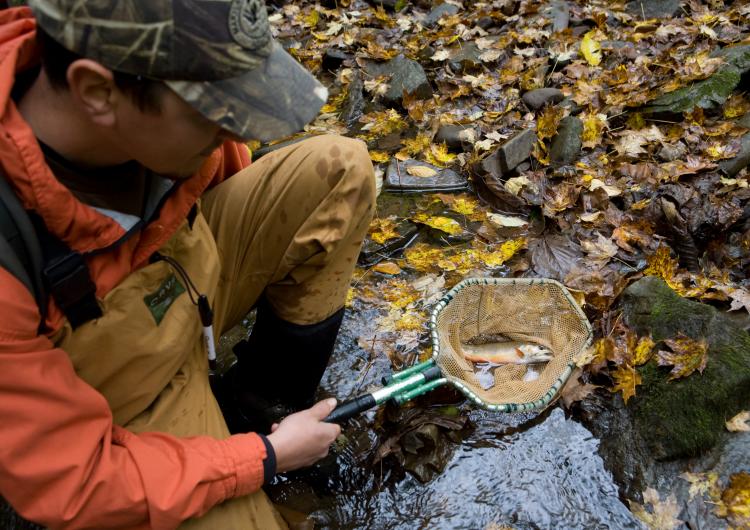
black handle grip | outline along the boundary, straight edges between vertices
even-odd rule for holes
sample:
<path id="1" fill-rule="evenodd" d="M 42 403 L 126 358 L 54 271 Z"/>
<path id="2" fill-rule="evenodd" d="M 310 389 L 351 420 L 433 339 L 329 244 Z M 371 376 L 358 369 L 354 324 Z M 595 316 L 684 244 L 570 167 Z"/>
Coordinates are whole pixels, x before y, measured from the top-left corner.
<path id="1" fill-rule="evenodd" d="M 342 423 L 366 410 L 375 407 L 377 404 L 374 398 L 371 394 L 364 394 L 364 395 L 354 398 L 343 403 L 336 407 L 323 421 L 331 423 Z"/>

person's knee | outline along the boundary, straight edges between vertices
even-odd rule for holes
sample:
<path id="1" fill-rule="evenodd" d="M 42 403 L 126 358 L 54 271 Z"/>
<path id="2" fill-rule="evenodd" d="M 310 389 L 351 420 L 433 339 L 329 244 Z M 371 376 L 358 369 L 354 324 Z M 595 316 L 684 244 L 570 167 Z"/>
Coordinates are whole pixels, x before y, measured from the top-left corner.
<path id="1" fill-rule="evenodd" d="M 322 135 L 311 140 L 313 151 L 316 155 L 314 162 L 315 172 L 319 178 L 325 180 L 331 189 L 344 188 L 350 191 L 346 194 L 351 196 L 351 190 L 356 190 L 357 209 L 363 213 L 371 210 L 376 198 L 376 190 L 374 170 L 366 145 L 361 140 L 335 135 Z"/>

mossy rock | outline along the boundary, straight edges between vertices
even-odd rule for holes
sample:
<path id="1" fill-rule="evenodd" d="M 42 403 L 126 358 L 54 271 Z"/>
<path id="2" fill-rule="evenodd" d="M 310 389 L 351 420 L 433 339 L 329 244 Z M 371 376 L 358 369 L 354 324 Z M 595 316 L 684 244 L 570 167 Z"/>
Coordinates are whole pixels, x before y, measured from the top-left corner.
<path id="1" fill-rule="evenodd" d="M 724 67 L 705 80 L 697 82 L 690 86 L 673 91 L 657 98 L 641 110 L 646 113 L 660 113 L 664 112 L 677 113 L 690 111 L 697 106 L 706 109 L 723 104 L 731 94 L 739 83 L 741 78 L 741 71 L 732 64 Z"/>
<path id="2" fill-rule="evenodd" d="M 628 408 L 632 411 L 635 427 L 640 433 L 655 458 L 661 460 L 696 456 L 714 446 L 725 430 L 724 422 L 750 405 L 750 335 L 714 307 L 681 298 L 657 277 L 645 277 L 626 289 L 623 298 L 626 322 L 640 334 L 651 334 L 655 341 L 671 338 L 681 333 L 696 340 L 705 339 L 708 343 L 708 363 L 703 373 L 695 373 L 683 379 L 668 382 L 669 368 L 658 366 L 654 359 L 639 369 L 643 381 L 635 396 L 629 401 Z"/>

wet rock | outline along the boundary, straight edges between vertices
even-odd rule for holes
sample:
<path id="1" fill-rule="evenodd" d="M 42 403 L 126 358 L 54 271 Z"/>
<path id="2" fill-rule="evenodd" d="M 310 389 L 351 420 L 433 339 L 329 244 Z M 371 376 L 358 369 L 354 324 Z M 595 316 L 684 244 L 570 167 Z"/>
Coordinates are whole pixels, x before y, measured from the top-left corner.
<path id="1" fill-rule="evenodd" d="M 741 145 L 739 153 L 734 158 L 720 162 L 719 167 L 722 171 L 730 177 L 734 177 L 738 173 L 744 168 L 750 165 L 750 133 L 746 133 L 741 139 Z"/>
<path id="2" fill-rule="evenodd" d="M 495 26 L 495 22 L 493 18 L 488 16 L 483 16 L 478 19 L 476 23 L 477 26 L 486 31 Z"/>
<path id="3" fill-rule="evenodd" d="M 449 62 L 451 69 L 455 72 L 463 72 L 477 67 L 483 63 L 479 57 L 482 52 L 474 42 L 462 44 L 459 49 L 455 51 Z"/>
<path id="4" fill-rule="evenodd" d="M 719 57 L 728 63 L 707 79 L 656 98 L 647 106 L 643 108 L 641 112 L 654 113 L 666 112 L 677 113 L 690 111 L 696 106 L 707 109 L 723 104 L 741 81 L 742 74 L 750 70 L 750 45 L 721 48 L 710 55 L 714 57 Z"/>
<path id="5" fill-rule="evenodd" d="M 488 173 L 497 178 L 501 175 L 508 172 L 513 169 L 529 157 L 537 138 L 535 132 L 529 128 L 518 133 L 507 141 L 497 149 L 489 156 L 482 161 L 482 168 Z"/>
<path id="6" fill-rule="evenodd" d="M 639 19 L 668 18 L 677 16 L 680 12 L 680 0 L 636 0 L 626 4 L 626 11 Z"/>
<path id="7" fill-rule="evenodd" d="M 342 65 L 344 61 L 350 60 L 354 57 L 339 48 L 331 47 L 325 51 L 322 61 L 322 69 L 329 71 L 336 71 Z"/>
<path id="8" fill-rule="evenodd" d="M 569 164 L 575 161 L 579 157 L 582 144 L 581 138 L 583 130 L 583 123 L 579 118 L 572 116 L 567 116 L 560 121 L 557 133 L 552 140 L 550 150 L 550 161 L 560 164 Z"/>
<path id="9" fill-rule="evenodd" d="M 476 138 L 476 129 L 470 125 L 442 125 L 435 136 L 435 142 L 440 143 L 445 143 L 450 150 L 460 152 L 472 150 L 472 143 L 470 140 Z"/>
<path id="10" fill-rule="evenodd" d="M 400 104 L 405 91 L 421 99 L 426 99 L 432 96 L 432 89 L 422 66 L 417 62 L 407 58 L 402 54 L 385 63 L 368 63 L 366 70 L 370 75 L 379 76 L 390 76 L 389 89 L 383 97 L 386 104 Z"/>
<path id="11" fill-rule="evenodd" d="M 555 32 L 566 30 L 568 26 L 570 17 L 569 12 L 569 7 L 565 1 L 556 1 L 551 4 L 549 11 L 549 14 L 552 19 L 552 31 Z"/>
<path id="12" fill-rule="evenodd" d="M 676 381 L 666 381 L 670 369 L 658 366 L 654 359 L 639 369 L 643 381 L 635 396 L 627 405 L 633 413 L 634 423 L 654 458 L 662 460 L 696 456 L 713 447 L 724 432 L 724 421 L 750 405 L 750 335 L 713 307 L 681 298 L 660 279 L 652 276 L 643 278 L 627 288 L 623 295 L 623 305 L 626 322 L 640 334 L 651 333 L 655 341 L 674 337 L 681 333 L 695 340 L 705 339 L 708 343 L 708 362 L 704 371 Z"/>
<path id="13" fill-rule="evenodd" d="M 678 141 L 672 144 L 664 144 L 658 154 L 660 159 L 667 162 L 677 160 L 683 158 L 687 152 L 687 148 L 684 143 Z"/>
<path id="14" fill-rule="evenodd" d="M 466 179 L 451 169 L 442 169 L 427 163 L 414 160 L 401 161 L 393 159 L 386 170 L 385 189 L 394 191 L 413 192 L 454 191 L 468 188 L 468 183 Z M 421 177 L 410 174 L 409 167 L 421 166 L 434 170 L 435 175 L 427 177 Z"/>
<path id="15" fill-rule="evenodd" d="M 348 90 L 347 97 L 341 111 L 340 119 L 351 129 L 357 123 L 359 119 L 364 113 L 365 102 L 363 93 L 364 85 L 362 75 L 360 70 L 355 70 L 349 85 Z"/>
<path id="16" fill-rule="evenodd" d="M 369 238 L 364 241 L 358 260 L 359 265 L 368 267 L 374 265 L 411 245 L 415 240 L 419 229 L 412 222 L 405 222 L 399 224 L 396 228 L 399 237 L 387 241 L 381 244 L 371 240 Z"/>
<path id="17" fill-rule="evenodd" d="M 742 117 L 737 120 L 736 123 L 742 127 L 750 129 L 750 112 L 748 112 Z"/>
<path id="18" fill-rule="evenodd" d="M 525 93 L 522 97 L 522 99 L 527 106 L 532 110 L 536 110 L 544 106 L 545 104 L 550 103 L 554 104 L 563 100 L 564 96 L 561 90 L 554 88 L 538 88 Z"/>
<path id="19" fill-rule="evenodd" d="M 426 27 L 434 26 L 443 16 L 449 16 L 457 14 L 459 10 L 458 6 L 446 2 L 435 7 L 425 17 L 422 24 Z"/>

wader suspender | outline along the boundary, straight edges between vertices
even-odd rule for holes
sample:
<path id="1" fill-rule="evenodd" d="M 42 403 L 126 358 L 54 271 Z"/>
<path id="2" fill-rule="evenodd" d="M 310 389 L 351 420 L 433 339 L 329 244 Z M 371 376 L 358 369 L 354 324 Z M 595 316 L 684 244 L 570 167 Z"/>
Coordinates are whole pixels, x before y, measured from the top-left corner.
<path id="1" fill-rule="evenodd" d="M 24 284 L 34 296 L 41 314 L 40 331 L 43 329 L 47 311 L 48 296 L 53 297 L 73 328 L 99 317 L 102 313 L 95 296 L 95 285 L 82 255 L 71 249 L 48 231 L 41 218 L 35 213 L 25 211 L 4 176 L 0 172 L 0 266 L 6 269 Z"/>

